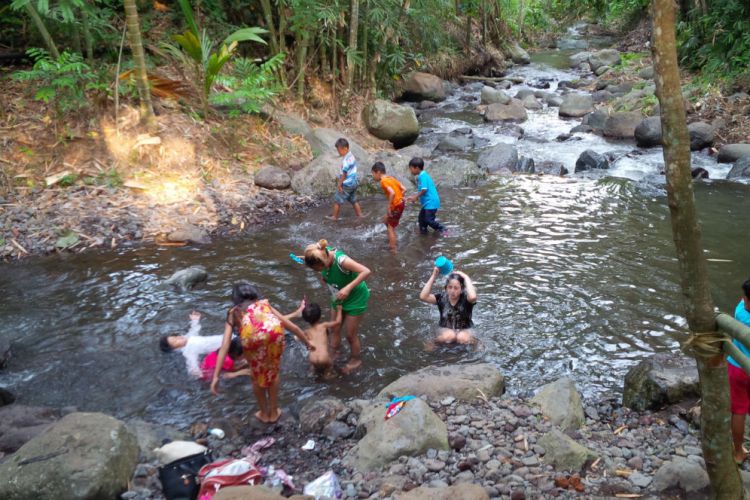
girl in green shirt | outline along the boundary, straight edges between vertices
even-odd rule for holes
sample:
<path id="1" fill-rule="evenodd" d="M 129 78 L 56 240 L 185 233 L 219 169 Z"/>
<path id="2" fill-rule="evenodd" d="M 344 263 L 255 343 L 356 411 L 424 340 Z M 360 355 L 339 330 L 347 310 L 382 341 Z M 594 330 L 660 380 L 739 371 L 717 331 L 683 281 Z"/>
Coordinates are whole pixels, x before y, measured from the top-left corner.
<path id="1" fill-rule="evenodd" d="M 329 287 L 332 295 L 332 309 L 334 314 L 338 305 L 342 305 L 343 319 L 340 325 L 332 329 L 331 336 L 331 346 L 334 352 L 334 357 L 338 353 L 341 342 L 341 333 L 342 327 L 351 348 L 351 357 L 342 370 L 346 375 L 362 365 L 360 341 L 357 333 L 367 308 L 370 293 L 365 280 L 371 273 L 370 269 L 350 258 L 342 251 L 328 246 L 327 240 L 321 240 L 317 243 L 309 245 L 305 250 L 305 264 L 321 274 L 323 283 Z"/>

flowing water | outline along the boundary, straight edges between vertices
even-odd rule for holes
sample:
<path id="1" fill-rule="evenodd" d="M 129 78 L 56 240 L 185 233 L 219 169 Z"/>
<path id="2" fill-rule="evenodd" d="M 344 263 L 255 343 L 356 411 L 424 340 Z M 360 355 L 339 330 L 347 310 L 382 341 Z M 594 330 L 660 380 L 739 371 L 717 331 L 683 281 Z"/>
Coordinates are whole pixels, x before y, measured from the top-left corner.
<path id="1" fill-rule="evenodd" d="M 323 384 L 309 373 L 304 349 L 289 337 L 282 365 L 281 401 L 288 406 L 325 393 L 343 397 L 368 397 L 402 374 L 433 363 L 491 362 L 509 377 L 510 392 L 526 392 L 563 375 L 573 376 L 586 396 L 619 391 L 627 368 L 655 352 L 676 350 L 685 330 L 666 200 L 660 178 L 661 151 L 656 149 L 621 157 L 612 170 L 594 175 L 493 178 L 480 187 L 442 190 L 443 208 L 437 213 L 450 229 L 448 237 L 421 236 L 416 229 L 416 208 L 408 208 L 398 229 L 400 250 L 397 256 L 389 254 L 379 214 L 386 210 L 382 195 L 362 201 L 369 216 L 359 223 L 346 206 L 339 224 L 323 219 L 330 207 L 320 207 L 246 237 L 194 248 L 144 248 L 127 251 L 31 259 L 2 267 L 0 283 L 0 338 L 13 340 L 14 355 L 7 370 L 0 373 L 0 384 L 17 394 L 21 403 L 77 407 L 180 425 L 213 415 L 245 415 L 253 399 L 246 380 L 224 381 L 220 398 L 213 398 L 204 383 L 188 380 L 181 355 L 160 353 L 156 342 L 160 335 L 184 333 L 191 309 L 203 311 L 203 334 L 221 334 L 232 283 L 243 278 L 256 284 L 278 309 L 292 311 L 303 294 L 325 305 L 328 296 L 314 273 L 285 256 L 324 236 L 372 270 L 370 307 L 361 329 L 365 368 L 351 376 Z M 750 272 L 750 259 L 740 229 L 750 223 L 750 187 L 713 179 L 696 185 L 696 199 L 701 217 L 713 291 L 717 305 L 727 312 L 736 305 L 740 284 Z M 459 347 L 424 350 L 437 322 L 436 308 L 418 302 L 418 294 L 438 255 L 445 255 L 475 280 L 479 296 L 474 319 L 481 346 L 476 350 Z M 556 109 L 531 113 L 518 147 L 525 156 L 562 161 L 571 169 L 579 153 L 588 147 L 602 152 L 631 153 L 636 147 L 584 133 L 582 141 L 558 143 L 553 138 L 577 123 L 558 119 Z M 427 129 L 422 142 L 435 141 L 438 134 L 469 124 L 479 136 L 493 142 L 515 140 L 482 123 L 462 96 L 479 94 L 466 86 L 422 120 Z M 207 267 L 210 282 L 191 292 L 179 293 L 159 285 L 172 272 L 196 263 Z M 546 65 L 557 53 L 518 71 L 527 78 L 572 79 L 575 75 Z M 727 169 L 698 154 L 693 159 L 720 179 Z"/>

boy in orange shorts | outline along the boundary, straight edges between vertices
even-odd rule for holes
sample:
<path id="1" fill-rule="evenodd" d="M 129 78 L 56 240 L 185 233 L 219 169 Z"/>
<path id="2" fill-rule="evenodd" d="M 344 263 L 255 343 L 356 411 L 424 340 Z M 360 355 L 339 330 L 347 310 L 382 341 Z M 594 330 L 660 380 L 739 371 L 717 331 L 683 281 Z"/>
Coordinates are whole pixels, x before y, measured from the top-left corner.
<path id="1" fill-rule="evenodd" d="M 405 204 L 404 196 L 405 188 L 396 178 L 386 175 L 386 168 L 382 162 L 376 162 L 371 169 L 373 178 L 378 181 L 389 202 L 387 214 L 384 217 L 383 221 L 387 228 L 389 244 L 391 251 L 395 253 L 396 249 L 397 241 L 395 229 L 398 225 L 404 210 Z"/>

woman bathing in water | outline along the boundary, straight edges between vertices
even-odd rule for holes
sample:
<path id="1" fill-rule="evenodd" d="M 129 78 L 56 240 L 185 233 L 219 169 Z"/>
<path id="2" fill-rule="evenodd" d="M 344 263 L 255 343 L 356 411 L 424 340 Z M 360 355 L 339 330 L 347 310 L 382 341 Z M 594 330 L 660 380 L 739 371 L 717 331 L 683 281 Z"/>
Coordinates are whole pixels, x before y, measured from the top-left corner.
<path id="1" fill-rule="evenodd" d="M 250 368 L 253 391 L 258 402 L 259 410 L 254 416 L 263 423 L 274 423 L 280 418 L 281 412 L 278 406 L 279 372 L 280 363 L 285 344 L 284 328 L 290 330 L 310 349 L 314 349 L 302 330 L 269 305 L 268 300 L 263 300 L 255 287 L 247 283 L 238 283 L 233 287 L 232 298 L 235 305 L 228 311 L 223 339 L 216 362 L 211 385 L 211 392 L 217 396 L 221 370 L 230 347 L 233 329 L 238 329 L 244 355 Z"/>
<path id="2" fill-rule="evenodd" d="M 341 305 L 343 314 L 341 323 L 331 329 L 331 344 L 334 359 L 338 354 L 341 342 L 341 333 L 342 327 L 351 348 L 351 358 L 341 371 L 347 374 L 359 368 L 362 364 L 360 343 L 357 332 L 367 309 L 370 293 L 365 280 L 371 273 L 370 269 L 350 258 L 342 251 L 328 246 L 326 239 L 307 246 L 304 255 L 304 261 L 307 266 L 320 273 L 323 283 L 329 287 L 332 295 L 332 310 L 331 321 L 336 321 L 337 306 Z"/>
<path id="3" fill-rule="evenodd" d="M 443 293 L 432 294 L 431 291 L 435 280 L 440 272 L 439 268 L 435 267 L 430 277 L 421 291 L 419 298 L 424 302 L 437 305 L 440 316 L 438 334 L 436 341 L 442 343 L 458 343 L 463 344 L 474 343 L 472 314 L 477 298 L 476 291 L 470 277 L 461 271 L 455 271 L 448 275 Z"/>

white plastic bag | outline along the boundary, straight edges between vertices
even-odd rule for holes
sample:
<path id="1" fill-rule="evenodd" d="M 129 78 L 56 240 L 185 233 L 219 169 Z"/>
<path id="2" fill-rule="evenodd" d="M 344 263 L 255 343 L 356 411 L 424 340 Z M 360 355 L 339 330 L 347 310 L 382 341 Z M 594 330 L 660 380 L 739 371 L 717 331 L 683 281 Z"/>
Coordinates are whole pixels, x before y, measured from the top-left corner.
<path id="1" fill-rule="evenodd" d="M 173 441 L 153 450 L 154 451 L 160 464 L 167 464 L 184 457 L 205 452 L 207 449 L 206 447 L 194 442 L 184 441 Z"/>
<path id="2" fill-rule="evenodd" d="M 322 497 L 328 497 L 334 499 L 339 499 L 343 498 L 343 493 L 336 475 L 331 469 L 305 486 L 303 492 L 306 495 L 314 496 L 316 500 Z"/>

